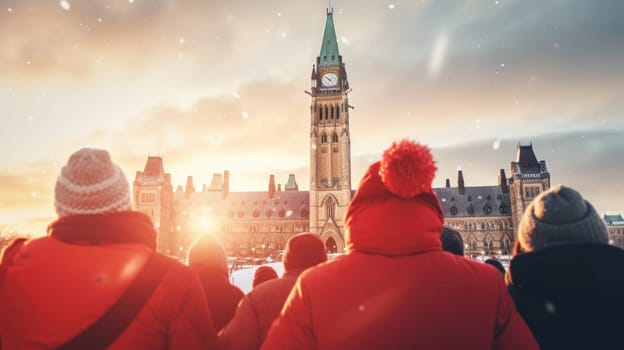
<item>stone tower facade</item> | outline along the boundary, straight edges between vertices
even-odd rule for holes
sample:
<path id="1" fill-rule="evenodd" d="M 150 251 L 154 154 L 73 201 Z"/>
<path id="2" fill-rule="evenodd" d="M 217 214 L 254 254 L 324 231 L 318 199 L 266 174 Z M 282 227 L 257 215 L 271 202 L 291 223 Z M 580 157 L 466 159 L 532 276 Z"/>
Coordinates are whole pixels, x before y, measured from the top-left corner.
<path id="1" fill-rule="evenodd" d="M 528 204 L 540 193 L 550 188 L 550 175 L 548 171 L 544 160 L 538 161 L 533 150 L 532 144 L 526 145 L 522 145 L 518 144 L 517 149 L 516 161 L 511 161 L 511 176 L 509 179 L 509 185 L 510 199 L 512 210 L 512 218 L 514 230 L 514 238 L 517 234 L 518 226 Z"/>
<path id="2" fill-rule="evenodd" d="M 168 253 L 176 246 L 172 218 L 173 206 L 172 208 L 173 188 L 171 182 L 171 175 L 164 172 L 163 162 L 161 157 L 155 157 L 149 156 L 143 171 L 137 171 L 133 185 L 133 204 L 134 210 L 140 211 L 150 216 L 155 227 L 158 233 L 158 251 Z"/>
<path id="3" fill-rule="evenodd" d="M 333 18 L 333 9 L 328 9 L 321 50 L 312 69 L 311 77 L 310 138 L 310 230 L 319 234 L 326 245 L 328 253 L 344 252 L 344 217 L 352 195 L 351 184 L 351 169 L 348 94 L 350 90 L 345 66 L 339 53 Z"/>

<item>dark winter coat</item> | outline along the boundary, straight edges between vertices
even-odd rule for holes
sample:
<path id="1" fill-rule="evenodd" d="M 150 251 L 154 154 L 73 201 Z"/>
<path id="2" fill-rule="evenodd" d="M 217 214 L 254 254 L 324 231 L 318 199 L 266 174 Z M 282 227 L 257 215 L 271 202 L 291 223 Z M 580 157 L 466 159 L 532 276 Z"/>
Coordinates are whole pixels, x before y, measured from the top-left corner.
<path id="1" fill-rule="evenodd" d="M 519 311 L 531 329 L 543 349 L 621 349 L 624 345 L 621 331 L 624 327 L 624 250 L 604 244 L 566 244 L 546 248 L 530 253 L 518 255 L 511 261 L 509 271 L 506 277 L 510 292 Z"/>
<path id="2" fill-rule="evenodd" d="M 234 317 L 231 321 L 219 334 L 219 345 L 222 350 L 254 350 L 259 349 L 265 338 L 272 323 L 279 314 L 289 293 L 302 270 L 287 271 L 282 278 L 269 280 L 264 282 L 257 286 L 248 294 L 243 299 L 238 308 Z"/>
<path id="3" fill-rule="evenodd" d="M 52 225 L 51 236 L 28 241 L 15 253 L 10 261 L 3 258 L 0 270 L 5 269 L 0 277 L 0 336 L 2 349 L 47 349 L 54 348 L 64 343 L 97 320 L 116 301 L 135 278 L 155 246 L 156 234 L 149 218 L 143 214 L 134 212 L 124 212 L 115 214 L 66 217 Z M 128 327 L 110 347 L 111 349 L 216 349 L 216 332 L 213 326 L 210 311 L 197 276 L 187 267 L 172 260 L 172 266 L 140 312 Z M 77 238 L 79 242 L 67 242 Z"/>
<path id="4" fill-rule="evenodd" d="M 211 310 L 215 327 L 219 332 L 233 317 L 236 309 L 244 294 L 239 288 L 230 283 L 227 276 L 220 271 L 198 265 L 192 265 L 191 267 L 196 270 L 204 289 L 205 295 Z"/>

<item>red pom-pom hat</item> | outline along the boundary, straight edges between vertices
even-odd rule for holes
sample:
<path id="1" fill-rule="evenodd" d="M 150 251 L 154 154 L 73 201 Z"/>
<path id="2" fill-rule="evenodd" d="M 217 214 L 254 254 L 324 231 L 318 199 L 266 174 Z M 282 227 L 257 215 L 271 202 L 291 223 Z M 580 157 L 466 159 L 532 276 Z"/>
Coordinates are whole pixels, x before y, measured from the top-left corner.
<path id="1" fill-rule="evenodd" d="M 437 169 L 431 153 L 427 147 L 411 141 L 405 140 L 394 144 L 384 152 L 382 160 L 371 165 L 361 181 L 360 185 L 349 206 L 345 221 L 347 250 L 350 252 L 357 251 L 394 256 L 441 249 L 440 236 L 443 225 L 443 213 L 438 199 L 431 186 Z"/>

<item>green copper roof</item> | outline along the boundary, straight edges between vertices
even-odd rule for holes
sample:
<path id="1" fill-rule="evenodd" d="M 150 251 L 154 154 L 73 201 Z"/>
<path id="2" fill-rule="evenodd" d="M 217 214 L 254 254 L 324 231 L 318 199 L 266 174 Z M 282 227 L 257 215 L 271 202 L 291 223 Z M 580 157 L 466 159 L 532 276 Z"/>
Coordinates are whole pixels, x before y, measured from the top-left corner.
<path id="1" fill-rule="evenodd" d="M 624 222 L 624 219 L 621 214 L 609 215 L 605 214 L 604 216 L 604 220 L 608 223 L 611 224 Z"/>
<path id="2" fill-rule="evenodd" d="M 293 174 L 289 174 L 289 177 L 286 185 L 285 186 L 285 190 L 288 191 L 298 191 L 298 186 L 295 179 L 295 175 Z"/>
<path id="3" fill-rule="evenodd" d="M 323 38 L 320 54 L 320 66 L 335 66 L 339 65 L 339 52 L 333 18 L 333 11 L 327 11 L 327 18 Z"/>

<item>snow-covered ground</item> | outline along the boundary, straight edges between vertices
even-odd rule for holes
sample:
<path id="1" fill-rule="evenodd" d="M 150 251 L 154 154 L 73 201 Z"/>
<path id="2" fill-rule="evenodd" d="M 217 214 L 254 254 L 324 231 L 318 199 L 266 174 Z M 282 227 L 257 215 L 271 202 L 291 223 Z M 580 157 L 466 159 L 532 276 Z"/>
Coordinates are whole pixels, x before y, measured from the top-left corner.
<path id="1" fill-rule="evenodd" d="M 280 260 L 280 262 L 269 263 L 262 265 L 255 266 L 238 270 L 232 273 L 230 277 L 230 282 L 238 287 L 246 294 L 252 290 L 252 284 L 255 272 L 260 266 L 269 266 L 273 268 L 277 273 L 280 278 L 283 274 L 283 264 Z"/>

